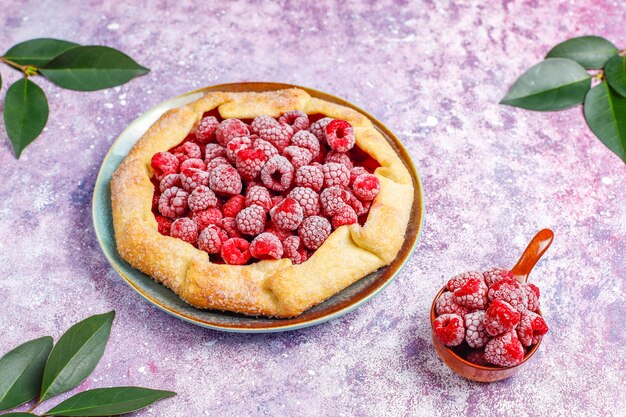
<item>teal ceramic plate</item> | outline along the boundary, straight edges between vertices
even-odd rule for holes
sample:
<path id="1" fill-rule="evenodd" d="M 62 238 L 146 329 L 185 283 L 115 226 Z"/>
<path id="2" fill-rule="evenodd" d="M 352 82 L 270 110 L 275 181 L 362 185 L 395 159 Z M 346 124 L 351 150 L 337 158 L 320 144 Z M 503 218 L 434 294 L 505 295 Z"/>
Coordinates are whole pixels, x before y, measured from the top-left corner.
<path id="1" fill-rule="evenodd" d="M 111 209 L 110 182 L 112 175 L 135 143 L 166 110 L 187 104 L 199 98 L 205 93 L 211 91 L 264 91 L 295 87 L 291 85 L 275 83 L 237 83 L 212 86 L 184 94 L 166 101 L 151 109 L 131 123 L 121 134 L 111 147 L 102 164 L 95 186 L 93 198 L 93 219 L 97 238 L 108 261 L 124 280 L 145 299 L 159 308 L 188 322 L 216 330 L 251 333 L 261 333 L 293 330 L 319 324 L 341 316 L 364 304 L 389 284 L 407 261 L 416 246 L 423 223 L 423 202 L 422 189 L 418 174 L 402 144 L 385 126 L 359 108 L 339 98 L 311 89 L 300 87 L 313 96 L 353 108 L 367 116 L 396 151 L 412 175 L 415 193 L 411 221 L 406 233 L 405 242 L 397 257 L 390 265 L 368 275 L 329 299 L 294 318 L 286 319 L 276 319 L 261 317 L 252 317 L 220 311 L 196 309 L 185 303 L 172 291 L 134 268 L 120 257 L 115 244 Z"/>

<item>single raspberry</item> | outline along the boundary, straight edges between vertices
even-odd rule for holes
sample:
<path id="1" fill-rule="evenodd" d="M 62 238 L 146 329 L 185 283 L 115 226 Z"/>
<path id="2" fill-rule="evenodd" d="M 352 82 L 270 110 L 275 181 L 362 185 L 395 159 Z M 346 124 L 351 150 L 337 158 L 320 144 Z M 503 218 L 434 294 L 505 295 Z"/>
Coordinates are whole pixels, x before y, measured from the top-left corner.
<path id="1" fill-rule="evenodd" d="M 202 152 L 198 144 L 191 142 L 186 142 L 172 150 L 172 152 L 178 159 L 181 163 L 188 159 L 193 158 L 202 158 Z"/>
<path id="2" fill-rule="evenodd" d="M 211 254 L 215 254 L 220 253 L 223 242 L 225 242 L 229 238 L 227 233 L 217 225 L 211 224 L 205 228 L 199 235 L 197 240 L 198 248 Z"/>
<path id="3" fill-rule="evenodd" d="M 301 167 L 306 165 L 311 162 L 313 157 L 310 151 L 307 149 L 296 146 L 290 145 L 285 148 L 283 152 L 283 156 L 287 158 L 291 163 L 296 170 Z"/>
<path id="4" fill-rule="evenodd" d="M 309 131 L 315 135 L 319 142 L 327 143 L 326 142 L 325 130 L 327 126 L 333 119 L 328 117 L 326 117 L 319 120 L 314 123 L 309 127 Z"/>
<path id="5" fill-rule="evenodd" d="M 281 242 L 285 240 L 287 238 L 291 236 L 294 236 L 292 231 L 288 230 L 282 229 L 276 226 L 271 219 L 270 220 L 266 222 L 266 225 L 264 231 L 265 232 L 271 233 L 275 235 Z"/>
<path id="6" fill-rule="evenodd" d="M 508 270 L 503 268 L 497 267 L 493 267 L 482 273 L 483 274 L 486 284 L 490 287 L 497 282 L 505 278 L 513 278 L 512 273 Z"/>
<path id="7" fill-rule="evenodd" d="M 201 119 L 196 129 L 195 135 L 196 137 L 196 142 L 200 144 L 205 145 L 211 142 L 215 139 L 215 133 L 220 123 L 218 121 L 214 116 L 206 116 Z"/>
<path id="8" fill-rule="evenodd" d="M 271 196 L 269 192 L 265 187 L 261 186 L 254 186 L 248 188 L 246 192 L 245 203 L 246 206 L 250 206 L 254 204 L 261 206 L 267 213 L 272 207 L 272 203 Z"/>
<path id="9" fill-rule="evenodd" d="M 333 120 L 326 126 L 325 131 L 326 140 L 331 149 L 340 152 L 347 152 L 355 145 L 355 135 L 353 127 L 347 121 L 341 120 Z"/>
<path id="10" fill-rule="evenodd" d="M 360 166 L 356 166 L 351 169 L 350 170 L 350 182 L 349 184 L 351 187 L 357 177 L 363 174 L 368 174 L 368 172 L 364 167 Z"/>
<path id="11" fill-rule="evenodd" d="M 246 207 L 245 201 L 245 197 L 242 195 L 235 195 L 228 199 L 223 205 L 222 210 L 224 217 L 235 217 L 242 209 Z"/>
<path id="12" fill-rule="evenodd" d="M 348 225 L 356 223 L 358 219 L 357 215 L 353 208 L 349 205 L 344 205 L 332 218 L 332 226 L 336 229 L 344 225 Z"/>
<path id="13" fill-rule="evenodd" d="M 488 289 L 482 278 L 471 278 L 466 281 L 464 285 L 454 291 L 454 298 L 456 303 L 465 307 L 471 310 L 483 310 L 487 307 L 488 301 L 487 293 Z"/>
<path id="14" fill-rule="evenodd" d="M 254 141 L 252 148 L 256 150 L 260 150 L 264 153 L 268 160 L 274 156 L 279 155 L 279 152 L 274 145 L 267 141 L 259 138 Z"/>
<path id="15" fill-rule="evenodd" d="M 484 321 L 485 311 L 477 311 L 475 312 L 469 313 L 464 316 L 464 321 L 466 330 L 465 339 L 469 346 L 473 348 L 483 348 L 487 342 L 492 338 L 485 330 Z"/>
<path id="16" fill-rule="evenodd" d="M 235 161 L 237 152 L 243 149 L 251 148 L 252 142 L 249 137 L 237 137 L 232 139 L 226 146 L 226 153 L 227 159 L 234 163 Z"/>
<path id="17" fill-rule="evenodd" d="M 205 162 L 201 159 L 197 158 L 190 158 L 183 161 L 180 165 L 180 172 L 182 172 L 187 169 L 192 168 L 203 170 L 206 170 L 206 166 Z"/>
<path id="18" fill-rule="evenodd" d="M 158 229 L 159 233 L 163 235 L 168 236 L 170 235 L 171 226 L 172 224 L 172 220 L 160 215 L 155 215 L 155 219 L 156 219 L 158 225 Z"/>
<path id="19" fill-rule="evenodd" d="M 435 310 L 437 315 L 448 314 L 455 314 L 459 315 L 463 317 L 469 312 L 465 307 L 459 305 L 454 301 L 454 297 L 452 292 L 446 291 L 436 300 L 435 306 Z"/>
<path id="20" fill-rule="evenodd" d="M 271 199 L 272 204 L 270 209 L 274 207 L 282 201 L 285 197 L 278 195 L 276 196 L 272 196 Z"/>
<path id="21" fill-rule="evenodd" d="M 348 203 L 354 210 L 359 217 L 368 213 L 371 206 L 372 201 L 362 201 L 353 194 L 349 192 L 349 199 Z"/>
<path id="22" fill-rule="evenodd" d="M 159 152 L 152 157 L 151 162 L 151 166 L 156 177 L 159 181 L 169 174 L 174 174 L 178 173 L 180 163 L 177 157 L 171 153 L 167 152 Z"/>
<path id="23" fill-rule="evenodd" d="M 194 244 L 198 237 L 198 228 L 195 222 L 188 218 L 184 217 L 175 220 L 172 224 L 170 234 L 172 237 L 180 239 L 188 243 Z"/>
<path id="24" fill-rule="evenodd" d="M 492 338 L 485 346 L 485 359 L 492 364 L 503 367 L 509 367 L 514 366 L 522 362 L 524 355 L 524 349 L 514 332 L 509 331 Z"/>
<path id="25" fill-rule="evenodd" d="M 215 192 L 220 194 L 233 195 L 239 194 L 242 189 L 242 181 L 240 175 L 235 168 L 229 165 L 219 165 L 210 172 L 209 183 L 209 187 Z"/>
<path id="26" fill-rule="evenodd" d="M 164 217 L 174 218 L 184 216 L 188 209 L 188 192 L 175 186 L 165 190 L 161 195 L 159 199 L 159 211 Z"/>
<path id="27" fill-rule="evenodd" d="M 231 238 L 222 243 L 221 251 L 220 251 L 222 259 L 228 264 L 235 265 L 244 265 L 250 259 L 251 255 L 249 249 L 250 243 L 244 239 L 240 238 Z"/>
<path id="28" fill-rule="evenodd" d="M 299 236 L 290 236 L 283 240 L 282 244 L 284 249 L 284 257 L 291 260 L 293 264 L 299 264 L 303 262 L 307 259 L 306 249 L 303 247 L 302 242 Z"/>
<path id="29" fill-rule="evenodd" d="M 271 128 L 280 126 L 280 124 L 277 120 L 270 116 L 266 115 L 262 115 L 255 118 L 250 125 L 252 132 L 258 134 L 262 131 Z"/>
<path id="30" fill-rule="evenodd" d="M 276 156 L 268 160 L 261 171 L 261 179 L 264 185 L 268 188 L 275 191 L 286 191 L 291 185 L 294 174 L 294 169 L 289 160 L 282 156 Z"/>
<path id="31" fill-rule="evenodd" d="M 294 133 L 293 128 L 288 125 L 281 125 L 277 127 L 272 127 L 268 129 L 263 130 L 258 133 L 260 138 L 269 142 L 281 152 L 288 146 Z"/>
<path id="32" fill-rule="evenodd" d="M 226 157 L 224 157 L 220 156 L 215 158 L 208 162 L 207 166 L 207 170 L 209 173 L 219 166 L 225 165 L 230 166 L 231 166 L 229 161 L 228 161 Z"/>
<path id="33" fill-rule="evenodd" d="M 214 159 L 218 157 L 226 157 L 226 148 L 216 143 L 210 143 L 206 145 L 205 152 L 205 162 L 207 165 Z"/>
<path id="34" fill-rule="evenodd" d="M 233 118 L 229 118 L 222 121 L 218 127 L 216 131 L 216 138 L 217 142 L 223 146 L 225 146 L 233 139 L 237 137 L 248 136 L 250 132 L 245 124 L 241 120 Z"/>
<path id="35" fill-rule="evenodd" d="M 218 225 L 228 234 L 229 238 L 238 238 L 243 237 L 242 233 L 238 230 L 236 220 L 234 217 L 223 217 L 220 221 Z"/>
<path id="36" fill-rule="evenodd" d="M 236 217 L 237 227 L 239 231 L 247 235 L 255 236 L 262 232 L 265 226 L 266 214 L 264 209 L 257 205 L 252 205 L 245 208 L 238 213 Z"/>
<path id="37" fill-rule="evenodd" d="M 343 188 L 347 188 L 349 184 L 350 174 L 349 169 L 345 166 L 341 164 L 337 163 L 329 163 L 322 166 L 322 171 L 324 175 L 324 187 L 328 188 L 329 187 L 338 186 Z"/>
<path id="38" fill-rule="evenodd" d="M 489 364 L 485 358 L 484 350 L 480 349 L 482 350 L 471 350 L 465 355 L 465 359 L 470 362 L 478 365 L 485 366 L 489 365 Z"/>
<path id="39" fill-rule="evenodd" d="M 286 198 L 270 210 L 270 216 L 274 224 L 281 229 L 288 230 L 296 230 L 304 218 L 303 209 L 295 199 L 291 198 Z"/>
<path id="40" fill-rule="evenodd" d="M 313 158 L 318 155 L 320 151 L 320 143 L 318 139 L 311 133 L 305 130 L 301 130 L 293 135 L 291 142 L 292 145 L 307 149 L 312 155 Z"/>
<path id="41" fill-rule="evenodd" d="M 485 328 L 490 335 L 495 336 L 499 334 L 513 330 L 518 324 L 520 320 L 520 313 L 508 303 L 496 298 L 487 309 L 485 313 Z"/>
<path id="42" fill-rule="evenodd" d="M 331 163 L 329 162 L 339 163 L 346 166 L 351 171 L 353 167 L 352 161 L 347 153 L 334 151 L 329 151 L 324 160 L 325 163 Z"/>
<path id="43" fill-rule="evenodd" d="M 332 228 L 330 223 L 326 218 L 319 216 L 311 216 L 303 220 L 298 230 L 298 234 L 302 240 L 305 247 L 311 250 L 316 250 L 321 246 L 331 233 Z"/>
<path id="44" fill-rule="evenodd" d="M 375 176 L 371 174 L 363 174 L 356 179 L 353 184 L 353 192 L 360 200 L 365 201 L 372 201 L 380 191 L 380 184 L 379 179 Z"/>
<path id="45" fill-rule="evenodd" d="M 209 180 L 210 176 L 208 172 L 195 168 L 188 168 L 181 172 L 180 177 L 183 188 L 190 193 L 198 187 L 203 185 L 205 186 L 209 185 Z"/>
<path id="46" fill-rule="evenodd" d="M 287 197 L 291 198 L 295 200 L 302 206 L 303 210 L 304 217 L 308 217 L 313 215 L 317 215 L 320 211 L 320 201 L 319 196 L 313 189 L 306 187 L 295 187 L 290 192 Z"/>
<path id="47" fill-rule="evenodd" d="M 448 281 L 446 286 L 449 291 L 453 292 L 464 285 L 469 279 L 473 278 L 477 278 L 482 279 L 483 277 L 481 273 L 473 271 L 468 271 L 470 272 L 465 272 L 454 276 Z"/>
<path id="48" fill-rule="evenodd" d="M 290 125 L 295 133 L 309 128 L 309 120 L 307 114 L 299 110 L 292 110 L 285 113 L 278 118 L 278 123 L 285 125 Z"/>
<path id="49" fill-rule="evenodd" d="M 434 320 L 433 325 L 434 333 L 445 346 L 457 346 L 461 344 L 465 337 L 465 330 L 464 321 L 462 317 L 456 314 L 443 314 Z"/>
<path id="50" fill-rule="evenodd" d="M 534 312 L 527 311 L 522 313 L 519 325 L 516 330 L 519 339 L 523 346 L 527 347 L 536 344 L 540 341 L 542 336 L 548 332 L 548 328 L 547 325 L 542 317 Z"/>
<path id="51" fill-rule="evenodd" d="M 164 192 L 165 190 L 174 186 L 181 188 L 182 188 L 182 184 L 181 182 L 180 175 L 178 174 L 166 174 L 161 180 L 159 184 L 159 188 L 160 192 Z"/>
<path id="52" fill-rule="evenodd" d="M 540 305 L 539 300 L 539 294 L 540 296 L 539 288 L 533 284 L 527 283 L 529 284 L 522 284 L 522 288 L 526 295 L 528 302 L 528 310 L 534 312 L 538 310 Z"/>
<path id="53" fill-rule="evenodd" d="M 251 181 L 257 178 L 267 161 L 267 157 L 262 150 L 258 149 L 256 150 L 248 148 L 244 148 L 237 152 L 236 157 L 236 163 L 237 169 L 244 180 Z M 234 139 L 231 143 L 235 141 Z"/>
<path id="54" fill-rule="evenodd" d="M 206 186 L 200 185 L 194 189 L 191 193 L 188 198 L 188 205 L 190 210 L 194 212 L 207 209 L 211 207 L 216 207 L 218 203 L 218 199 L 215 194 L 212 190 Z"/>
<path id="55" fill-rule="evenodd" d="M 280 259 L 283 255 L 283 247 L 280 240 L 274 234 L 264 232 L 255 237 L 250 244 L 250 252 L 252 256 L 258 259 Z"/>
<path id="56" fill-rule="evenodd" d="M 494 300 L 499 299 L 505 301 L 515 308 L 520 313 L 524 311 L 528 308 L 528 298 L 525 291 L 520 283 L 514 278 L 506 278 L 497 282 L 490 287 L 488 291 L 489 300 Z"/>
<path id="57" fill-rule="evenodd" d="M 219 223 L 223 216 L 219 209 L 213 207 L 203 210 L 196 211 L 191 213 L 191 218 L 197 225 L 200 232 L 209 225 L 214 224 L 219 224 Z"/>
<path id="58" fill-rule="evenodd" d="M 324 176 L 322 171 L 320 167 L 314 166 L 309 165 L 301 167 L 296 171 L 295 178 L 295 184 L 298 186 L 311 188 L 315 191 L 319 192 L 323 186 L 324 180 Z"/>
<path id="59" fill-rule="evenodd" d="M 321 192 L 320 196 L 320 200 L 323 213 L 327 216 L 333 216 L 339 213 L 342 208 L 350 201 L 350 193 L 346 190 L 342 188 L 333 186 L 325 189 Z"/>

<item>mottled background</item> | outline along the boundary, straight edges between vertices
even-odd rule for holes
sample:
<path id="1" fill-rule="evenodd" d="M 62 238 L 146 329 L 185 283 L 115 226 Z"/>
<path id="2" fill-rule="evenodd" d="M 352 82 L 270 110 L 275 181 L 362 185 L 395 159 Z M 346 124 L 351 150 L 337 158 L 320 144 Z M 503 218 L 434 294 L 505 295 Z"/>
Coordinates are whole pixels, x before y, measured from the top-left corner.
<path id="1" fill-rule="evenodd" d="M 104 44 L 119 48 L 153 70 L 148 75 L 119 88 L 91 93 L 64 91 L 43 80 L 37 80 L 49 96 L 51 116 L 44 134 L 16 161 L 0 125 L 0 353 L 6 352 L 25 340 L 47 334 L 57 337 L 70 325 L 91 314 L 117 309 L 113 333 L 102 363 L 81 388 L 121 385 L 139 385 L 178 391 L 179 396 L 159 403 L 136 415 L 180 416 L 455 415 L 485 416 L 508 415 L 525 416 L 624 415 L 626 362 L 625 299 L 626 204 L 624 164 L 590 133 L 578 108 L 558 113 L 534 113 L 497 105 L 509 86 L 527 67 L 539 61 L 552 45 L 574 35 L 601 34 L 625 49 L 626 3 L 619 1 L 479 1 L 371 2 L 342 6 L 342 2 L 220 2 L 1 1 L 0 50 L 33 37 L 57 37 L 85 44 Z M 333 322 L 286 334 L 258 335 L 227 334 L 199 328 L 169 316 L 144 301 L 119 278 L 102 255 L 93 231 L 90 206 L 96 175 L 107 150 L 124 127 L 144 111 L 169 97 L 206 85 L 247 80 L 264 80 L 299 84 L 330 92 L 357 104 L 379 118 L 404 141 L 421 173 L 425 194 L 426 219 L 420 243 L 406 268 L 383 293 L 356 311 Z M 428 313 L 432 297 L 450 275 L 469 269 L 513 265 L 529 238 L 543 226 L 555 229 L 555 242 L 531 278 L 542 288 L 542 307 L 551 330 L 537 355 L 514 379 L 491 384 L 472 383 L 453 375 L 437 357 L 431 345 Z M 3 93 L 18 74 L 2 66 Z"/>

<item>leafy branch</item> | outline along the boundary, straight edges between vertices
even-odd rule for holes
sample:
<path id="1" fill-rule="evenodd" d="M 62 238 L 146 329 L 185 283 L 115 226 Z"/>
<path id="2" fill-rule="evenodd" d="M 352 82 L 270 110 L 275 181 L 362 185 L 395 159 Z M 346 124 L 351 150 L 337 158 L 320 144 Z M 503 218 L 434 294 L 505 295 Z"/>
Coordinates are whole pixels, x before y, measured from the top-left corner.
<path id="1" fill-rule="evenodd" d="M 9 87 L 6 94 L 4 106 L 4 118 L 6 131 L 18 159 L 24 149 L 40 135 L 46 124 L 49 112 L 47 99 L 43 90 L 29 78 L 35 76 L 42 76 L 58 86 L 67 89 L 81 91 L 93 91 L 118 86 L 150 71 L 143 67 L 122 52 L 106 46 L 83 46 L 67 41 L 45 38 L 40 38 L 18 44 L 9 49 L 0 59 L 1 62 L 22 73 L 24 77 Z M 0 75 L 0 89 L 2 86 L 2 79 Z"/>
<path id="2" fill-rule="evenodd" d="M 530 68 L 517 80 L 500 103 L 529 110 L 542 111 L 553 111 L 565 109 L 583 103 L 583 114 L 590 129 L 608 148 L 626 162 L 626 50 L 621 51 L 606 39 L 596 36 L 584 36 L 567 40 L 557 45 L 549 51 L 544 61 Z M 592 79 L 598 84 L 592 87 Z M 595 70 L 593 74 L 588 71 Z"/>
<path id="3" fill-rule="evenodd" d="M 38 399 L 27 412 L 14 412 L 2 415 L 2 417 L 32 417 L 35 409 L 43 402 L 76 387 L 91 374 L 101 359 L 108 341 L 115 311 L 104 314 L 92 316 L 74 325 L 53 346 L 53 337 L 47 336 L 32 340 L 17 347 L 0 358 L 0 411 L 11 409 L 33 400 Z M 87 390 L 74 395 L 46 412 L 40 416 L 107 416 L 128 413 L 141 409 L 159 400 L 177 395 L 173 392 L 137 387 L 114 387 Z"/>

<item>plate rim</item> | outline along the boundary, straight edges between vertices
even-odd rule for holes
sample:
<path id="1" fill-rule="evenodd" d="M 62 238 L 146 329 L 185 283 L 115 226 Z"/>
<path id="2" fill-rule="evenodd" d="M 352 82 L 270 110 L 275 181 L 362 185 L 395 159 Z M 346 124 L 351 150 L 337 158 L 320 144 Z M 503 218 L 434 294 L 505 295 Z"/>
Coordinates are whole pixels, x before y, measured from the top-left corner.
<path id="1" fill-rule="evenodd" d="M 111 144 L 101 163 L 95 182 L 92 194 L 92 222 L 98 243 L 102 252 L 110 265 L 123 280 L 144 299 L 161 310 L 186 322 L 210 329 L 220 331 L 238 333 L 272 333 L 296 330 L 317 325 L 333 320 L 351 312 L 363 305 L 382 292 L 396 277 L 402 270 L 414 252 L 420 239 L 423 230 L 425 213 L 423 188 L 420 175 L 409 153 L 404 145 L 391 130 L 370 114 L 353 104 L 343 99 L 319 90 L 292 84 L 258 81 L 251 82 L 241 82 L 217 84 L 203 87 L 174 96 L 159 103 L 139 115 L 128 124 Z M 226 90 L 249 85 L 261 85 L 270 86 L 274 89 L 299 88 L 305 91 L 332 98 L 338 103 L 352 108 L 360 112 L 371 120 L 377 127 L 382 127 L 386 134 L 394 140 L 394 144 L 404 153 L 403 163 L 408 164 L 407 168 L 414 173 L 417 200 L 413 203 L 412 210 L 419 210 L 419 219 L 414 240 L 398 267 L 383 284 L 366 296 L 331 313 L 302 322 L 250 328 L 203 321 L 194 317 L 190 317 L 150 297 L 119 268 L 116 260 L 108 253 L 97 219 L 96 196 L 100 194 L 102 187 L 109 185 L 109 181 L 104 181 L 104 169 L 107 162 L 112 155 L 112 150 L 135 124 L 140 119 L 151 113 L 168 107 L 166 103 L 182 99 L 191 95 L 212 91 Z"/>

